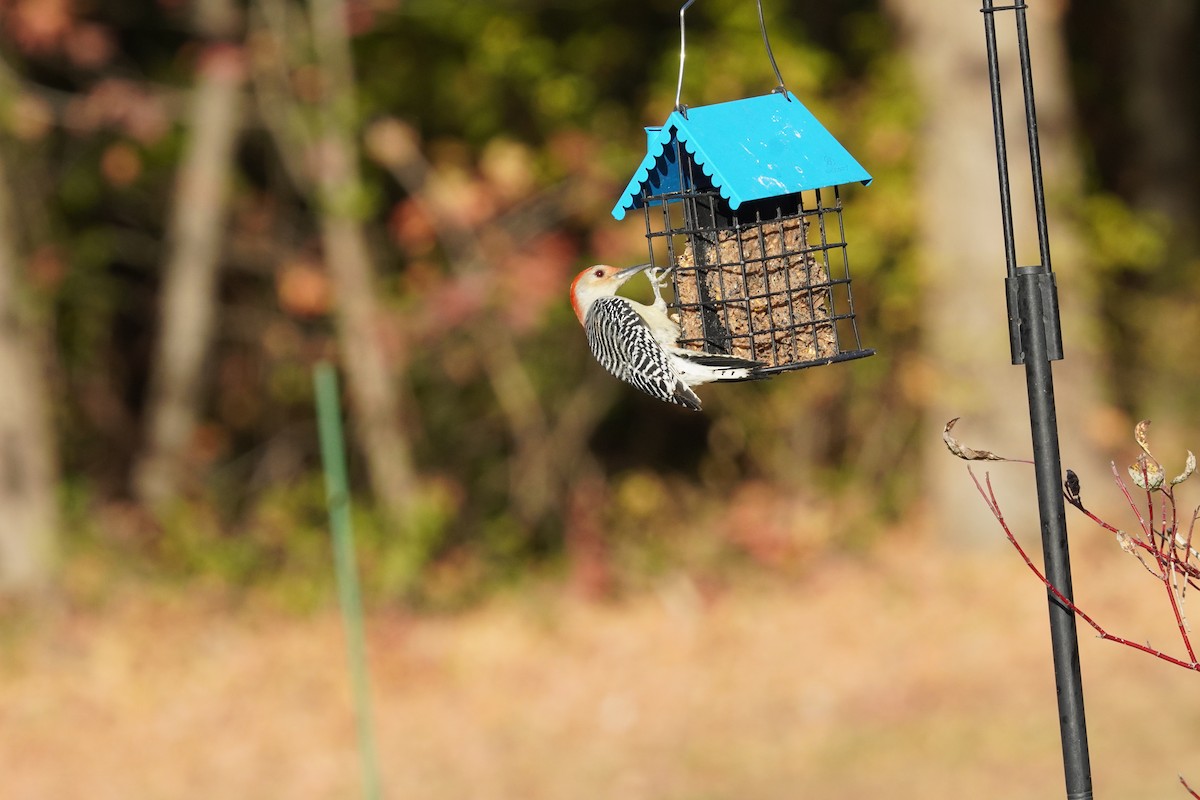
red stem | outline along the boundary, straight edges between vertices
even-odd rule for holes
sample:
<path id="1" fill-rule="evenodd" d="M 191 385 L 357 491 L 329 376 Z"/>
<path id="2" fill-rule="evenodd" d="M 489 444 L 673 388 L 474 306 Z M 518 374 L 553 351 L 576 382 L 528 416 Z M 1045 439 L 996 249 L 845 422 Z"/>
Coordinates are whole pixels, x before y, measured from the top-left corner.
<path id="1" fill-rule="evenodd" d="M 1131 495 L 1127 486 L 1121 477 L 1114 462 L 1109 462 L 1111 463 L 1115 481 L 1125 497 L 1131 509 L 1137 518 L 1147 539 L 1152 540 L 1153 536 L 1151 528 L 1147 524 Z"/>
<path id="2" fill-rule="evenodd" d="M 1098 517 L 1090 511 L 1078 505 L 1073 506 L 1099 526 L 1115 534 L 1124 533 L 1120 530 Z"/>
<path id="3" fill-rule="evenodd" d="M 1160 573 L 1155 577 L 1167 579 L 1167 572 L 1161 563 L 1165 545 L 1159 542 L 1153 527 L 1148 525 L 1117 469 L 1116 465 L 1112 462 L 1112 470 L 1115 482 L 1125 497 L 1129 506 L 1138 520 L 1146 539 L 1142 540 L 1136 537 L 1129 537 L 1135 546 L 1153 555 L 1160 563 Z M 1168 558 L 1179 566 L 1189 578 L 1200 578 L 1200 569 L 1189 564 L 1182 563 L 1172 553 Z M 1124 533 L 1110 524 L 1104 521 L 1085 509 L 1079 509 L 1092 521 L 1113 533 Z M 1149 515 L 1153 519 L 1153 505 L 1151 501 Z M 1144 481 L 1148 481 L 1148 476 L 1143 468 Z M 1174 507 L 1173 492 L 1168 492 Z M 1196 518 L 1195 514 L 1191 525 L 1194 529 Z M 1164 532 L 1166 527 L 1164 515 Z M 1176 519 L 1173 512 L 1172 520 Z M 1200 515 L 1200 508 L 1196 511 Z"/>
<path id="4" fill-rule="evenodd" d="M 1181 637 L 1192 663 L 1196 663 L 1196 659 L 1176 596 L 1170 580 L 1176 574 L 1173 568 L 1163 583 L 1169 598 L 1173 612 L 1175 616 Z"/>

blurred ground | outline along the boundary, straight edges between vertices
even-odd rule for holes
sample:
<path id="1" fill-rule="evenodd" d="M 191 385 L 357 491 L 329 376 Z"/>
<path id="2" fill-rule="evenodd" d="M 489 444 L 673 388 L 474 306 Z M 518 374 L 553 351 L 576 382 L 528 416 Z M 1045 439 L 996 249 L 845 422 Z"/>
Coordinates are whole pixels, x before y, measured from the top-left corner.
<path id="1" fill-rule="evenodd" d="M 816 564 L 805 579 L 701 588 L 683 576 L 664 580 L 656 591 L 608 603 L 583 602 L 544 588 L 497 601 L 462 616 L 429 617 L 379 612 L 368 623 L 379 737 L 387 797 L 445 800 L 861 798 L 1058 798 L 1063 792 L 1043 593 L 1010 549 L 952 554 L 897 533 L 897 541 L 867 555 Z M 342 635 L 335 611 L 305 617 L 151 590 L 131 590 L 91 607 L 58 610 L 31 628 L 5 633 L 0 666 L 0 755 L 4 797 L 31 800 L 162 798 L 347 798 L 361 796 Z M 1184 798 L 1175 776 L 1182 771 L 1200 783 L 1200 676 L 1096 639 L 1082 627 L 1082 655 L 1097 797 Z M 1160 588 L 1108 540 L 1074 533 L 1079 601 L 1119 633 L 1177 650 Z"/>

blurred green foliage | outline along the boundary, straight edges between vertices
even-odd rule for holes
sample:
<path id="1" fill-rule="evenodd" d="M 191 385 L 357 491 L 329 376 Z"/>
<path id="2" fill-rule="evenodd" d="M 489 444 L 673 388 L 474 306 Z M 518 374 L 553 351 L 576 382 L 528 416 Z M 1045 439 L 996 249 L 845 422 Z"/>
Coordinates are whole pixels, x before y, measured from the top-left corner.
<path id="1" fill-rule="evenodd" d="M 921 114 L 891 20 L 878 2 L 765 2 L 772 45 L 786 83 L 874 174 L 873 186 L 845 189 L 851 262 L 864 342 L 885 356 L 710 394 L 702 418 L 657 405 L 599 376 L 564 299 L 569 275 L 582 264 L 642 260 L 641 222 L 614 223 L 607 211 L 642 154 L 643 126 L 661 123 L 673 106 L 678 61 L 677 2 L 351 2 L 359 125 L 368 139 L 380 122 L 403 121 L 431 174 L 430 196 L 477 239 L 487 263 L 462 266 L 425 211 L 378 158 L 365 158 L 361 207 L 377 252 L 389 350 L 410 409 L 406 421 L 422 476 L 419 500 L 406 519 L 384 519 L 363 493 L 354 508 L 368 596 L 449 605 L 539 563 L 554 568 L 586 551 L 639 575 L 684 563 L 710 570 L 741 557 L 786 568 L 835 540 L 855 547 L 907 511 L 917 491 L 922 283 L 915 243 L 913 147 Z M 310 394 L 309 367 L 333 350 L 327 280 L 320 262 L 315 213 L 256 106 L 247 117 L 222 264 L 220 318 L 186 493 L 165 517 L 112 511 L 128 507 L 130 468 L 141 442 L 165 222 L 184 135 L 180 111 L 200 43 L 177 3 L 98 4 L 63 20 L 63 41 L 35 48 L 14 34 L 3 42 L 15 96 L 53 121 L 32 133 L 10 119 L 7 150 L 13 162 L 30 284 L 47 309 L 58 428 L 76 541 L 96 542 L 176 576 L 213 576 L 234 586 L 269 585 L 300 608 L 328 595 L 328 543 Z M 1078 204 L 1091 260 L 1114 288 L 1109 307 L 1115 385 L 1145 361 L 1126 332 L 1171 290 L 1151 278 L 1171 250 L 1169 233 L 1109 186 L 1111 167 L 1098 156 L 1088 183 L 1097 190 Z M 684 102 L 699 105 L 769 91 L 774 84 L 752 2 L 705 0 L 689 11 Z M 528 437 L 497 398 L 497 376 L 479 348 L 499 331 L 511 339 L 537 403 L 526 411 L 540 434 Z M 85 59 L 66 44 L 83 25 L 109 44 Z M 288 77 L 299 96 L 320 83 L 308 65 L 292 63 Z M 250 4 L 248 48 L 265 47 Z M 1178 308 L 1180 331 L 1200 330 L 1196 314 Z M 570 438 L 574 418 L 584 419 L 582 441 Z M 363 464 L 353 458 L 355 485 L 363 488 Z M 1162 348 L 1191 340 L 1176 333 Z M 1091 56 L 1081 37 L 1077 57 Z"/>

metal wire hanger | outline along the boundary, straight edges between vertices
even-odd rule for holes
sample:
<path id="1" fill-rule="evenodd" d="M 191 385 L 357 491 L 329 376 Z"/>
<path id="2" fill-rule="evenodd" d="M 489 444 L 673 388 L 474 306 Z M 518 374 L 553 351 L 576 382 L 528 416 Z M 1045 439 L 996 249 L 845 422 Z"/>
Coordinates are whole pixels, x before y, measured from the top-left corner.
<path id="1" fill-rule="evenodd" d="M 675 103 L 675 110 L 681 112 L 686 118 L 687 106 L 681 103 L 681 96 L 686 54 L 685 12 L 696 0 L 686 0 L 679 10 L 680 32 L 680 45 L 679 70 Z M 787 95 L 788 93 L 773 53 L 768 36 L 763 13 L 761 0 L 756 0 L 757 9 L 762 39 L 773 70 L 778 83 L 773 92 Z"/>

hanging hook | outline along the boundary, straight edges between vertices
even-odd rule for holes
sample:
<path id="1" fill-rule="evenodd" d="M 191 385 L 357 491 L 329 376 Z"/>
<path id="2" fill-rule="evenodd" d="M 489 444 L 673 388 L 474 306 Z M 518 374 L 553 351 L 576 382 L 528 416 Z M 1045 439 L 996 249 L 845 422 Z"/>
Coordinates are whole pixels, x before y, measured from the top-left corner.
<path id="1" fill-rule="evenodd" d="M 679 10 L 680 38 L 679 70 L 675 103 L 675 110 L 681 113 L 686 117 L 687 107 L 681 103 L 681 96 L 686 54 L 685 12 L 696 0 L 686 0 Z M 773 92 L 787 95 L 788 92 L 774 56 L 768 37 L 761 0 L 756 0 L 757 9 L 762 39 L 771 65 L 778 83 Z"/>
<path id="2" fill-rule="evenodd" d="M 768 36 L 763 13 L 761 0 L 756 0 L 761 33 L 765 48 L 772 67 L 778 82 L 777 86 L 773 91 L 777 93 L 781 93 L 786 96 L 788 92 L 772 51 Z"/>
<path id="3" fill-rule="evenodd" d="M 696 0 L 687 0 L 679 10 L 680 40 L 679 71 L 676 96 L 675 101 L 675 110 L 681 112 L 686 118 L 686 107 L 682 105 L 680 101 L 684 71 L 684 64 L 686 56 L 685 15 L 686 11 Z"/>

